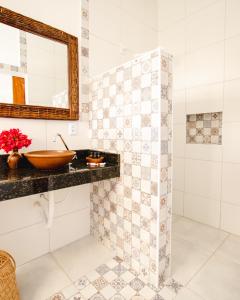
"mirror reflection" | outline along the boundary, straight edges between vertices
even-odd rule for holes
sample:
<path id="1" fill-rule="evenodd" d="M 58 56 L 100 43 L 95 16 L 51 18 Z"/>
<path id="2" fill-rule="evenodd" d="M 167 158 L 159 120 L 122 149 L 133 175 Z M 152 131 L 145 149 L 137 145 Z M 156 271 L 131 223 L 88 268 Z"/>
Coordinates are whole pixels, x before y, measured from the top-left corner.
<path id="1" fill-rule="evenodd" d="M 6 103 L 22 105 L 33 105 L 49 107 L 69 108 L 68 91 L 68 60 L 67 45 L 29 33 L 20 30 L 1 23 L 0 30 L 0 103 Z"/>

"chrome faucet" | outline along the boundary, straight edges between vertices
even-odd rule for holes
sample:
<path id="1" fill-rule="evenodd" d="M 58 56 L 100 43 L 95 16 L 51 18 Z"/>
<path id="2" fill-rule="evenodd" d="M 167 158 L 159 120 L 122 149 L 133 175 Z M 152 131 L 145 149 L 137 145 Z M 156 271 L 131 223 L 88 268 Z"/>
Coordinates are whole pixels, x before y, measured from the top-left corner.
<path id="1" fill-rule="evenodd" d="M 65 147 L 69 152 L 69 149 L 61 134 L 57 133 L 57 136 L 59 136 Z"/>
<path id="2" fill-rule="evenodd" d="M 61 134 L 57 133 L 57 137 L 58 135 L 59 137 L 67 150 L 69 151 L 69 148 L 63 138 Z M 77 159 L 77 155 L 75 154 L 73 158 L 73 160 Z"/>

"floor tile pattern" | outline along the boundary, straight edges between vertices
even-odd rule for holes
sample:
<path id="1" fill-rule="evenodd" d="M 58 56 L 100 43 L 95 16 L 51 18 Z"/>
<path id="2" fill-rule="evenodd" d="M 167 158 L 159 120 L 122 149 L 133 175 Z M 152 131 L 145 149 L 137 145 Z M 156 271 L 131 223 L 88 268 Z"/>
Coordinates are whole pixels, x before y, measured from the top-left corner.
<path id="1" fill-rule="evenodd" d="M 124 262 L 117 257 L 100 266 L 75 282 L 74 287 L 78 290 L 76 294 L 69 296 L 63 291 L 55 294 L 47 300 L 88 300 L 86 299 L 95 300 L 144 300 L 169 300 L 175 298 L 176 296 L 182 288 L 181 284 L 172 278 L 165 283 L 160 288 L 156 288 L 150 284 L 146 283 L 144 277 L 139 277 L 134 270 L 130 270 Z"/>

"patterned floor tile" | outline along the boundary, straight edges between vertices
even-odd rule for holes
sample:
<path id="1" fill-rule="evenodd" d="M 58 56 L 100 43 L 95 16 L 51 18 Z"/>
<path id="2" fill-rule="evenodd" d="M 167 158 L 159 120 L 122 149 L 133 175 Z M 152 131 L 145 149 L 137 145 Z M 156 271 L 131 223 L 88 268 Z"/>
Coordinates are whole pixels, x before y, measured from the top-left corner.
<path id="1" fill-rule="evenodd" d="M 111 299 L 112 300 L 125 300 L 123 296 L 119 294 L 114 295 Z"/>
<path id="2" fill-rule="evenodd" d="M 111 286 L 117 291 L 119 292 L 120 291 L 128 284 L 121 278 L 117 278 L 111 282 Z"/>
<path id="3" fill-rule="evenodd" d="M 86 298 L 82 298 L 84 297 L 78 293 L 78 294 L 75 295 L 69 298 L 68 300 L 88 300 Z"/>
<path id="4" fill-rule="evenodd" d="M 143 289 L 145 285 L 143 281 L 138 278 L 134 278 L 129 284 L 134 290 L 138 292 Z"/>
<path id="5" fill-rule="evenodd" d="M 109 271 L 110 271 L 110 269 L 106 264 L 102 264 L 104 265 L 99 266 L 96 270 L 99 274 L 103 276 L 105 274 Z"/>
<path id="6" fill-rule="evenodd" d="M 106 300 L 105 297 L 98 293 L 94 295 L 89 299 L 92 300 Z"/>
<path id="7" fill-rule="evenodd" d="M 102 277 L 100 277 L 98 278 L 92 282 L 92 285 L 99 291 L 106 287 L 107 285 L 108 287 L 108 282 Z"/>
<path id="8" fill-rule="evenodd" d="M 49 300 L 65 300 L 66 299 L 62 293 L 58 293 L 49 298 Z"/>
<path id="9" fill-rule="evenodd" d="M 78 290 L 80 290 L 84 288 L 90 283 L 88 279 L 87 280 L 87 276 L 86 278 L 85 276 L 81 278 L 75 282 L 75 286 L 76 286 Z"/>
<path id="10" fill-rule="evenodd" d="M 167 281 L 159 288 L 154 287 L 146 282 L 137 274 L 127 267 L 128 266 L 116 258 L 102 265 L 78 280 L 74 283 L 73 287 L 79 291 L 78 293 L 70 298 L 65 297 L 61 291 L 53 296 L 47 300 L 171 300 L 175 298 L 183 286 L 178 282 L 172 278 Z"/>

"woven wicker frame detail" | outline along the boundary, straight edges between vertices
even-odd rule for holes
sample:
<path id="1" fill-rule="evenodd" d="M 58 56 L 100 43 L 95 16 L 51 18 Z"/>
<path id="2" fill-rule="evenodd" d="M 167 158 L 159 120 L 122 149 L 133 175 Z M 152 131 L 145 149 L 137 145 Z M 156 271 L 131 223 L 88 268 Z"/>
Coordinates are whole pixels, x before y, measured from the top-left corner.
<path id="1" fill-rule="evenodd" d="M 0 6 L 0 22 L 27 32 L 31 33 L 66 44 L 68 49 L 68 66 L 69 98 L 69 109 L 38 106 L 28 105 L 6 104 L 0 103 L 0 117 L 24 118 L 33 119 L 74 120 L 79 120 L 79 90 L 78 45 L 78 38 L 65 32 L 52 27 L 43 23 L 22 15 Z"/>

